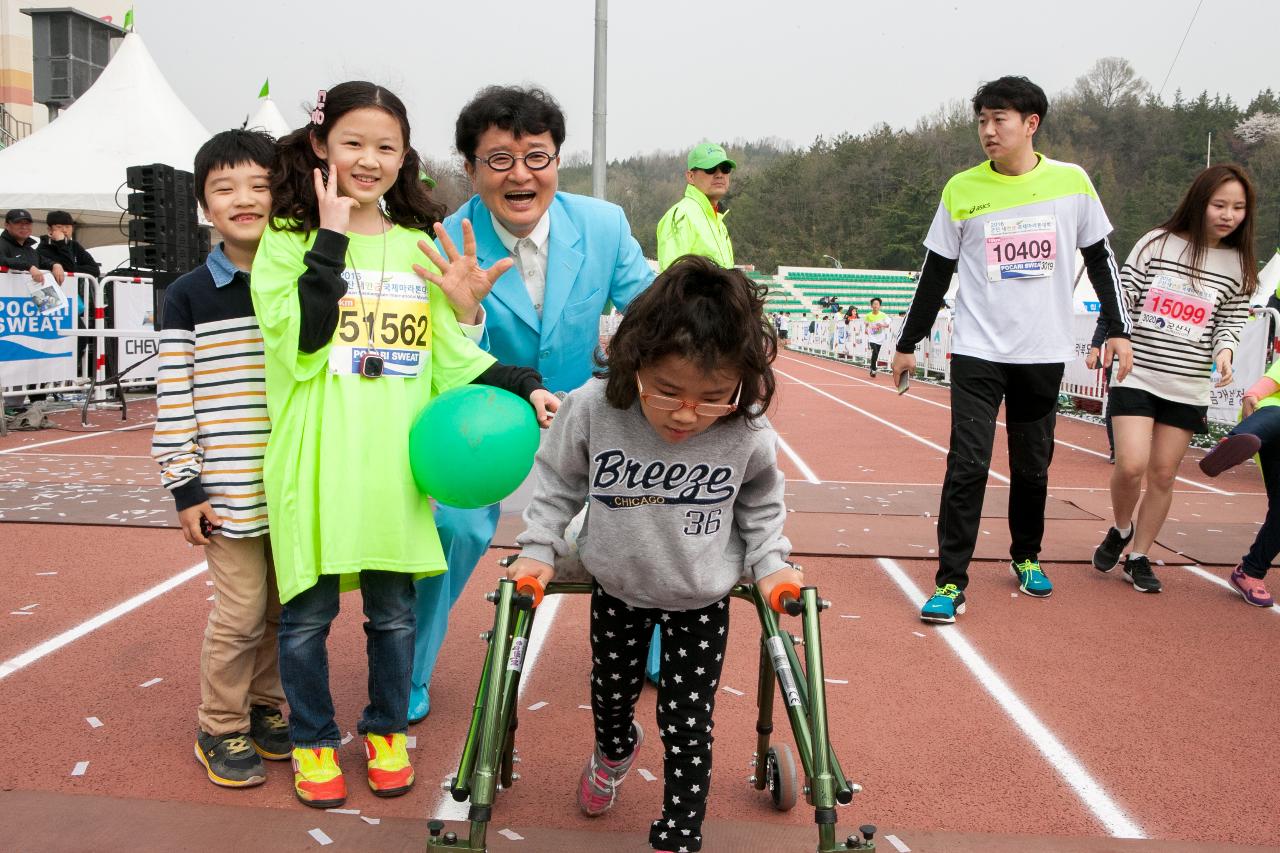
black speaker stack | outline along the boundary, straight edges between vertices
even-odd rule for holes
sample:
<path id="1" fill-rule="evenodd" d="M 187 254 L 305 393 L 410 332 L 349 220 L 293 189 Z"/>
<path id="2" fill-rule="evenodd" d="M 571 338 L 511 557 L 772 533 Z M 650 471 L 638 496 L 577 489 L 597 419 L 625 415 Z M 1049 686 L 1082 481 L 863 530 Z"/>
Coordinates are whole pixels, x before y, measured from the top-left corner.
<path id="1" fill-rule="evenodd" d="M 193 174 L 162 164 L 128 166 L 126 184 L 133 191 L 128 197 L 128 212 L 134 217 L 129 221 L 130 265 L 137 269 L 166 273 L 183 273 L 203 263 L 210 250 L 210 232 L 198 223 Z"/>

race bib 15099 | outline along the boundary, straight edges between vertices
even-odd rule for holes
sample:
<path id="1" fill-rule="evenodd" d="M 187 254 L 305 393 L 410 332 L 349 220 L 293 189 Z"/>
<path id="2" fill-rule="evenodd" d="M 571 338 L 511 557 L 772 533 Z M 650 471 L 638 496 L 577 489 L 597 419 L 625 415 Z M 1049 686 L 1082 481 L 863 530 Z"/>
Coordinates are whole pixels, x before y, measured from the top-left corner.
<path id="1" fill-rule="evenodd" d="M 1158 330 L 1186 340 L 1196 341 L 1200 339 L 1213 313 L 1214 304 L 1212 300 L 1196 292 L 1189 281 L 1178 279 L 1166 274 L 1156 274 L 1146 293 L 1139 318 L 1139 324 L 1145 327 Z"/>
<path id="2" fill-rule="evenodd" d="M 360 357 L 372 351 L 384 359 L 383 376 L 395 378 L 414 377 L 421 373 L 430 356 L 431 318 L 427 285 L 411 273 L 385 273 L 380 283 L 378 271 L 359 270 L 359 282 L 352 270 L 344 270 L 343 277 L 347 284 L 347 292 L 338 303 L 339 316 L 329 356 L 329 369 L 332 374 L 360 376 Z"/>
<path id="3" fill-rule="evenodd" d="M 1050 215 L 994 220 L 984 222 L 985 249 L 988 280 L 994 282 L 1016 279 L 1046 277 L 1053 276 L 1057 254 L 1056 216 Z"/>

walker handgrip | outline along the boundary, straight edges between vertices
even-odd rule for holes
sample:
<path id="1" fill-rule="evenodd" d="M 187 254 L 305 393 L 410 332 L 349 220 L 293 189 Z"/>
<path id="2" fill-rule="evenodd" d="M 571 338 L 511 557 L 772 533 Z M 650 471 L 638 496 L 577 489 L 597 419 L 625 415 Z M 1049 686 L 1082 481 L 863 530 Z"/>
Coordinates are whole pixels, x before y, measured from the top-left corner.
<path id="1" fill-rule="evenodd" d="M 788 605 L 793 602 L 798 602 L 801 594 L 800 587 L 793 583 L 783 583 L 775 587 L 770 593 L 769 602 L 770 607 L 777 613 L 784 614 L 790 612 Z"/>
<path id="2" fill-rule="evenodd" d="M 534 576 L 523 576 L 515 579 L 516 589 L 517 593 L 528 594 L 532 599 L 532 607 L 537 608 L 540 604 L 544 596 L 544 590 L 542 585 Z"/>

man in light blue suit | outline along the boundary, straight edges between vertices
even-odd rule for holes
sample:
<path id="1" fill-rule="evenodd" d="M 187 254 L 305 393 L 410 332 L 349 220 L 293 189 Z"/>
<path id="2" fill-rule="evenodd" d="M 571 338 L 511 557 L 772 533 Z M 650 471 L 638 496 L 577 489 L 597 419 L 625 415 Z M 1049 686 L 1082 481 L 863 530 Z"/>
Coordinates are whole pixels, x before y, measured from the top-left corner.
<path id="1" fill-rule="evenodd" d="M 469 219 L 474 230 L 477 260 L 485 269 L 508 258 L 514 262 L 483 300 L 481 344 L 502 363 L 536 368 L 549 391 L 572 391 L 589 380 L 598 343 L 600 314 L 610 301 L 622 311 L 655 278 L 620 207 L 602 200 L 558 192 L 559 151 L 565 135 L 564 117 L 557 103 L 542 90 L 494 86 L 480 91 L 458 116 L 455 141 L 476 194 L 444 221 L 445 228 L 456 245 L 462 245 L 462 222 Z M 447 626 L 448 612 L 488 547 L 496 529 L 500 506 L 471 510 L 437 507 L 436 518 L 449 569 L 445 574 L 417 582 L 417 630 L 409 718 L 417 722 L 429 713 L 428 685 Z"/>

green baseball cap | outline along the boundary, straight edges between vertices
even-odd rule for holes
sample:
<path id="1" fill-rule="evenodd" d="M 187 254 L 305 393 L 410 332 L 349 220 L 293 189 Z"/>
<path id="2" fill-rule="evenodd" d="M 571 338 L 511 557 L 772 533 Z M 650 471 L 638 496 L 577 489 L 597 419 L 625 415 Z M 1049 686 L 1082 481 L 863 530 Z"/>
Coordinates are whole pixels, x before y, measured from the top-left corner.
<path id="1" fill-rule="evenodd" d="M 687 169 L 707 169 L 717 166 L 722 163 L 728 163 L 730 167 L 737 169 L 737 163 L 729 158 L 725 150 L 721 145 L 713 143 L 702 143 L 691 150 L 687 159 Z"/>

